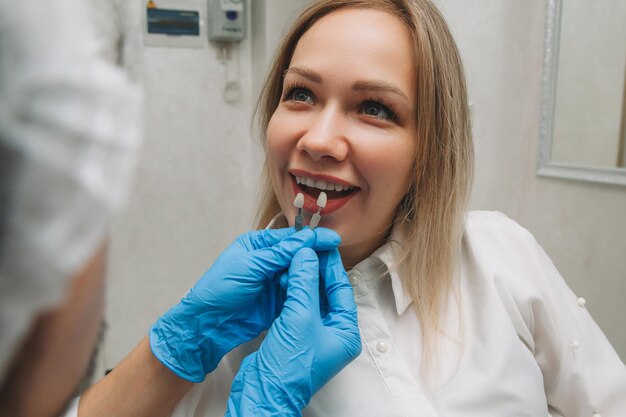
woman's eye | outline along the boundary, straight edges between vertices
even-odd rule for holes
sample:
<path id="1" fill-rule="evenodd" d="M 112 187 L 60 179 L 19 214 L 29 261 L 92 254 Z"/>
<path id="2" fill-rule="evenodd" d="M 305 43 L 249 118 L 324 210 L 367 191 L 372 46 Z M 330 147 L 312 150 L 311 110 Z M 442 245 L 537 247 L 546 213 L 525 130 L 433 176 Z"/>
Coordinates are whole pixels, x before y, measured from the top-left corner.
<path id="1" fill-rule="evenodd" d="M 361 108 L 361 112 L 365 115 L 381 119 L 394 121 L 398 118 L 389 107 L 379 102 L 372 100 L 368 100 L 362 104 Z"/>
<path id="2" fill-rule="evenodd" d="M 307 89 L 299 87 L 290 89 L 285 95 L 283 99 L 299 102 L 303 102 L 309 104 L 314 104 L 312 93 Z"/>

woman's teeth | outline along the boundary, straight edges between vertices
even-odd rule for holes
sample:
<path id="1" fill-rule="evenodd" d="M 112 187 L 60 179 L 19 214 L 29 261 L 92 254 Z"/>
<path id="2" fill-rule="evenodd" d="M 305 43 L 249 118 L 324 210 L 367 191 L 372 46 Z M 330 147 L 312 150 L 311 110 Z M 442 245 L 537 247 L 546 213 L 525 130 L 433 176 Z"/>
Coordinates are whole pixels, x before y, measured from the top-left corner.
<path id="1" fill-rule="evenodd" d="M 309 187 L 313 187 L 322 190 L 327 191 L 325 190 L 334 191 L 350 191 L 356 187 L 350 186 L 345 186 L 337 184 L 331 183 L 321 180 L 315 180 L 311 178 L 295 176 L 297 184 L 305 185 Z"/>

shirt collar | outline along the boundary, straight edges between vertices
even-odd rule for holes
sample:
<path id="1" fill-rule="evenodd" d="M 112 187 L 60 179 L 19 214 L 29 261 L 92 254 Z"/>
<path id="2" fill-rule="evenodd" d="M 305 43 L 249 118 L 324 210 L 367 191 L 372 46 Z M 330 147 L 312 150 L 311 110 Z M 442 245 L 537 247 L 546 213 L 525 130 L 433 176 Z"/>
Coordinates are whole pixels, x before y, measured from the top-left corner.
<path id="1" fill-rule="evenodd" d="M 412 300 L 410 296 L 406 291 L 404 287 L 403 282 L 400 276 L 397 259 L 401 252 L 405 241 L 406 241 L 404 231 L 400 225 L 396 225 L 393 229 L 390 237 L 387 242 L 371 255 L 371 257 L 377 257 L 387 268 L 391 282 L 395 303 L 396 311 L 398 315 L 402 315 L 411 304 Z"/>
<path id="2" fill-rule="evenodd" d="M 387 242 L 366 259 L 353 267 L 358 270 L 363 269 L 367 269 L 370 265 L 373 257 L 381 261 L 387 269 L 391 282 L 395 303 L 396 311 L 398 315 L 402 315 L 411 304 L 412 300 L 410 296 L 405 289 L 398 271 L 398 266 L 396 260 L 402 249 L 403 244 L 406 240 L 404 230 L 400 225 L 395 225 Z M 280 227 L 286 220 L 282 213 L 278 213 L 268 224 L 267 228 L 273 228 Z"/>

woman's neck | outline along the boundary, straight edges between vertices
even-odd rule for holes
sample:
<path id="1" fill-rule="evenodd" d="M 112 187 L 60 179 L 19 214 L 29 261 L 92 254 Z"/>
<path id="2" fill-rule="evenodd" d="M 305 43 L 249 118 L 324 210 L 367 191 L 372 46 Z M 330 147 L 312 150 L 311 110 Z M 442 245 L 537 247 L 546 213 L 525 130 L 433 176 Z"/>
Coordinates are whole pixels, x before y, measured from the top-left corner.
<path id="1" fill-rule="evenodd" d="M 339 247 L 339 249 L 344 267 L 348 271 L 350 270 L 359 263 L 367 258 L 386 243 L 389 234 L 386 230 L 384 233 L 377 234 L 370 237 L 367 240 L 353 243 L 348 243 Z"/>

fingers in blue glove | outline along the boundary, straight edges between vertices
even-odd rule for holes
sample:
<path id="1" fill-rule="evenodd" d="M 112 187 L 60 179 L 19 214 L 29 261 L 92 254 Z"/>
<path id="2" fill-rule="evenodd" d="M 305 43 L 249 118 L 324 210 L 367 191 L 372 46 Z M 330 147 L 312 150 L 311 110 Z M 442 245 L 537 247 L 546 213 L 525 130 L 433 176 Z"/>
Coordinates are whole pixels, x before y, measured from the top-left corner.
<path id="1" fill-rule="evenodd" d="M 268 229 L 256 231 L 252 231 L 242 234 L 238 238 L 246 248 L 251 251 L 271 247 L 277 244 L 286 238 L 298 232 L 292 227 L 288 228 L 276 229 Z M 338 234 L 330 229 L 320 227 L 314 230 L 315 238 L 313 242 L 312 248 L 317 251 L 329 250 L 338 246 L 341 240 Z M 300 233 L 304 231 L 310 229 L 303 229 Z M 305 233 L 310 236 L 310 233 Z"/>
<path id="2" fill-rule="evenodd" d="M 326 296 L 326 290 L 324 287 L 324 283 L 320 283 L 319 288 L 319 306 L 321 317 L 325 317 L 328 313 L 328 302 Z M 289 276 L 289 271 L 285 271 L 281 273 L 279 280 L 280 288 L 286 291 L 288 286 Z M 323 257 L 326 252 L 321 252 L 319 256 Z M 280 314 L 280 310 L 277 310 L 277 315 Z M 281 305 L 280 305 L 282 310 L 282 303 Z M 284 303 L 284 297 L 283 300 Z"/>
<path id="3" fill-rule="evenodd" d="M 248 250 L 257 250 L 273 246 L 282 240 L 296 232 L 294 227 L 289 228 L 273 229 L 268 229 L 252 231 L 242 234 L 238 238 Z"/>
<path id="4" fill-rule="evenodd" d="M 258 259 L 259 263 L 259 272 L 264 272 L 263 275 L 267 276 L 288 268 L 297 251 L 305 247 L 318 251 L 323 251 L 336 248 L 340 241 L 340 236 L 330 229 L 319 228 L 313 231 L 309 229 L 304 229 L 292 234 L 281 240 L 273 246 L 264 248 L 254 251 L 252 260 Z"/>
<path id="5" fill-rule="evenodd" d="M 337 248 L 341 242 L 341 237 L 334 231 L 330 229 L 322 227 L 314 228 L 314 232 L 316 236 L 316 240 L 313 249 L 318 252 L 321 251 L 325 251 Z"/>
<path id="6" fill-rule="evenodd" d="M 358 325 L 357 308 L 354 298 L 353 289 L 350 283 L 346 272 L 343 266 L 339 252 L 335 249 L 324 253 L 320 256 L 320 267 L 325 289 L 325 294 L 327 301 L 327 313 L 323 319 L 323 325 L 351 333 L 354 333 L 354 337 L 349 338 L 345 338 L 345 347 L 348 354 L 352 357 L 356 357 L 361 353 L 362 347 L 360 339 L 358 336 Z"/>
<path id="7" fill-rule="evenodd" d="M 356 314 L 357 308 L 354 300 L 353 289 L 350 283 L 346 272 L 343 266 L 340 254 L 337 249 L 334 249 L 323 253 L 320 257 L 320 267 L 325 287 L 325 291 L 329 306 L 329 313 L 341 313 Z"/>
<path id="8" fill-rule="evenodd" d="M 279 281 L 280 287 L 285 290 L 287 289 L 288 283 L 289 275 L 288 271 L 284 271 L 281 275 Z"/>
<path id="9" fill-rule="evenodd" d="M 283 310 L 290 310 L 297 314 L 301 314 L 305 312 L 313 315 L 319 317 L 319 263 L 317 255 L 311 248 L 302 248 L 294 256 L 289 269 L 289 278 L 287 288 L 287 297 L 284 304 Z"/>

